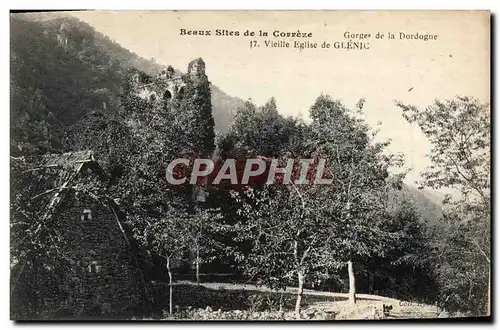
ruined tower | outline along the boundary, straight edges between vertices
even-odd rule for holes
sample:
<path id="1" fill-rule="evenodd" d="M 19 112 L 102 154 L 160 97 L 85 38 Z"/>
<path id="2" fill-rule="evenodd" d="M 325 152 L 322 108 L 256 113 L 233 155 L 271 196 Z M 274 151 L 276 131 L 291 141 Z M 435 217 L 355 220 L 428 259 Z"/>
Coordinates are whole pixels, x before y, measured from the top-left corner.
<path id="1" fill-rule="evenodd" d="M 188 76 L 189 74 L 191 78 L 196 78 L 205 76 L 205 63 L 202 58 L 197 58 L 189 63 L 188 68 Z"/>

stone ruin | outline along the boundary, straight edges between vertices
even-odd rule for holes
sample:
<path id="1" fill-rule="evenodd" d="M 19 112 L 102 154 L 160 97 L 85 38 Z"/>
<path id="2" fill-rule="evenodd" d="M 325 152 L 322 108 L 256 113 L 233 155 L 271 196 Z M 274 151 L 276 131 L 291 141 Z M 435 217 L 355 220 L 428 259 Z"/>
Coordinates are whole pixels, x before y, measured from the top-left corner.
<path id="1" fill-rule="evenodd" d="M 171 66 L 163 67 L 153 79 L 149 82 L 145 83 L 141 81 L 139 73 L 135 73 L 132 78 L 132 89 L 135 96 L 153 103 L 167 102 L 174 99 L 181 100 L 184 95 L 187 79 L 195 80 L 205 76 L 205 64 L 201 57 L 190 62 L 188 66 L 188 70 L 187 74 L 182 74 L 174 70 Z"/>

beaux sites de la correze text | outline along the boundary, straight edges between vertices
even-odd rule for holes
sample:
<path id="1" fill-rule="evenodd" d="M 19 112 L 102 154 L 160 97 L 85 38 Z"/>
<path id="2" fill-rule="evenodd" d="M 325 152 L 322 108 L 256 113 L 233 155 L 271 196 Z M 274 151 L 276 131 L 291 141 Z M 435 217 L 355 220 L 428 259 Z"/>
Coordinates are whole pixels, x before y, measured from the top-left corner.
<path id="1" fill-rule="evenodd" d="M 312 32 L 297 30 L 290 31 L 276 30 L 271 31 L 263 30 L 235 30 L 219 29 L 195 30 L 180 28 L 179 34 L 186 37 L 195 36 L 220 37 L 249 37 L 249 48 L 293 48 L 301 50 L 308 49 L 319 49 L 358 50 L 365 50 L 370 49 L 372 40 L 407 40 L 421 41 L 425 42 L 438 40 L 438 35 L 418 32 L 383 32 L 379 31 L 374 33 L 357 32 L 345 31 L 339 40 L 328 40 L 316 41 Z"/>

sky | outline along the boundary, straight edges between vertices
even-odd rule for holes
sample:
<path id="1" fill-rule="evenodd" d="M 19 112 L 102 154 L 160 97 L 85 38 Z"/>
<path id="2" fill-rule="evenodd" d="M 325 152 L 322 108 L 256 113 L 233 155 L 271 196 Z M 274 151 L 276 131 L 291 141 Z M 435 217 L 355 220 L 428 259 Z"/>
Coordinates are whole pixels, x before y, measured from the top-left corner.
<path id="1" fill-rule="evenodd" d="M 490 29 L 488 12 L 455 11 L 445 12 L 391 11 L 381 12 L 359 11 L 260 11 L 185 12 L 179 11 L 131 11 L 93 12 L 71 13 L 126 48 L 145 58 L 153 58 L 158 62 L 186 72 L 188 63 L 194 58 L 202 57 L 206 63 L 206 72 L 210 81 L 228 94 L 245 100 L 250 98 L 260 106 L 274 96 L 280 113 L 307 119 L 310 107 L 319 95 L 327 94 L 352 108 L 361 97 L 366 100 L 363 108 L 366 120 L 373 128 L 379 129 L 378 140 L 392 139 L 389 151 L 404 153 L 407 168 L 412 168 L 405 181 L 412 184 L 420 178 L 419 173 L 430 164 L 426 156 L 431 146 L 417 127 L 406 122 L 401 115 L 401 110 L 394 105 L 396 100 L 422 107 L 428 106 L 436 99 L 446 99 L 461 95 L 476 97 L 483 102 L 490 102 Z M 369 42 L 369 49 L 357 50 L 333 49 L 334 42 Z M 310 38 L 272 37 L 273 31 L 312 33 Z M 400 33 L 437 35 L 437 40 L 416 40 L 400 39 Z M 291 42 L 291 48 L 265 48 L 265 40 Z M 292 47 L 295 40 L 317 43 L 319 48 L 299 49 Z M 212 30 L 212 35 L 181 35 L 181 30 Z M 246 31 L 268 31 L 269 37 L 252 37 L 242 35 Z M 240 36 L 215 36 L 216 29 L 240 32 Z M 357 39 L 355 34 L 371 34 L 367 39 Z M 249 48 L 252 40 L 258 41 L 259 47 Z M 331 45 L 329 49 L 321 48 L 323 41 Z M 385 34 L 383 39 L 374 38 L 378 32 Z M 388 39 L 388 32 L 394 33 L 395 39 Z"/>

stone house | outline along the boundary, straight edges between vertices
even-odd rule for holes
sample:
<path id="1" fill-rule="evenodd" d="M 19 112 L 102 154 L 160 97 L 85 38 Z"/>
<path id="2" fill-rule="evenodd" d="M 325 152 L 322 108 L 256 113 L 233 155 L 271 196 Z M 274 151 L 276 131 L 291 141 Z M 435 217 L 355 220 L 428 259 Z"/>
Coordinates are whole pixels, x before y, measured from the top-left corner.
<path id="1" fill-rule="evenodd" d="M 51 309 L 58 317 L 81 318 L 93 317 L 98 318 L 125 315 L 139 305 L 143 294 L 147 288 L 142 272 L 138 266 L 133 244 L 122 222 L 118 205 L 111 200 L 103 200 L 84 189 L 95 180 L 105 180 L 105 175 L 95 159 L 92 150 L 44 156 L 44 167 L 53 168 L 57 173 L 54 185 L 55 189 L 48 199 L 47 209 L 42 211 L 46 220 L 56 224 L 59 240 L 58 247 L 63 253 L 65 259 L 61 264 L 60 269 L 44 269 L 59 276 L 56 284 L 57 294 L 40 297 L 44 305 L 43 310 Z M 17 275 L 19 283 L 27 283 L 34 274 L 27 272 Z"/>

